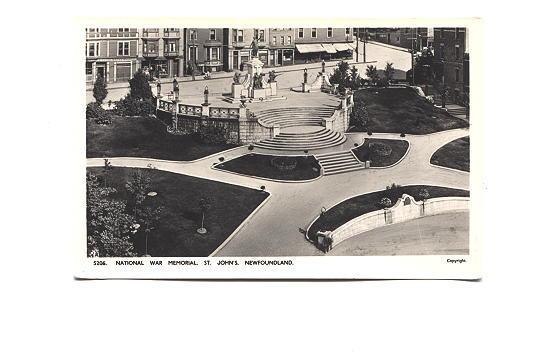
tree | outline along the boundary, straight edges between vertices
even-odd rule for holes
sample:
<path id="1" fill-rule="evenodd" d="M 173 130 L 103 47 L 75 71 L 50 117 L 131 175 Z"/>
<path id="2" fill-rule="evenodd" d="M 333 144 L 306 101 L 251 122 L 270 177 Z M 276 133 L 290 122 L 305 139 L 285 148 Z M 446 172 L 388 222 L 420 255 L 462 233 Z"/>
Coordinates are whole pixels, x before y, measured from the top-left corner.
<path id="1" fill-rule="evenodd" d="M 104 159 L 103 176 L 104 182 L 104 186 L 107 187 L 107 178 L 109 171 L 113 168 L 111 163 L 108 159 Z"/>
<path id="2" fill-rule="evenodd" d="M 394 75 L 395 70 L 393 67 L 393 63 L 387 62 L 386 65 L 384 72 L 385 85 L 388 86 L 392 80 Z"/>
<path id="3" fill-rule="evenodd" d="M 350 70 L 350 74 L 348 83 L 348 87 L 353 90 L 356 90 L 362 87 L 364 81 L 360 76 L 357 68 L 353 65 Z"/>
<path id="4" fill-rule="evenodd" d="M 212 201 L 209 197 L 204 196 L 200 198 L 199 203 L 200 210 L 202 214 L 201 226 L 202 227 L 198 229 L 198 232 L 202 233 L 206 233 L 206 230 L 204 226 L 204 221 L 205 213 L 210 209 Z"/>
<path id="5" fill-rule="evenodd" d="M 143 208 L 141 214 L 141 224 L 144 229 L 145 235 L 145 255 L 148 255 L 148 240 L 150 232 L 158 227 L 159 222 L 162 214 L 163 208 L 162 206 L 155 207 L 151 207 L 147 206 L 147 207 Z"/>
<path id="6" fill-rule="evenodd" d="M 341 61 L 335 69 L 329 79 L 331 84 L 337 84 L 339 93 L 345 93 L 345 89 L 349 86 L 349 65 L 346 61 Z"/>
<path id="7" fill-rule="evenodd" d="M 107 96 L 108 93 L 105 80 L 103 76 L 99 74 L 96 79 L 93 89 L 93 95 L 97 103 L 101 105 Z"/>
<path id="8" fill-rule="evenodd" d="M 132 207 L 134 216 L 137 219 L 139 209 L 147 196 L 147 194 L 151 189 L 151 181 L 150 177 L 145 174 L 140 170 L 136 170 L 132 175 L 132 180 L 127 182 L 125 186 L 127 190 L 130 194 L 130 206 Z"/>
<path id="9" fill-rule="evenodd" d="M 386 209 L 391 207 L 392 206 L 392 202 L 390 198 L 386 197 L 382 197 L 379 203 L 379 204 L 382 208 Z"/>
<path id="10" fill-rule="evenodd" d="M 366 75 L 370 81 L 373 86 L 377 85 L 379 81 L 379 75 L 376 67 L 372 65 L 368 65 L 366 69 Z"/>
<path id="11" fill-rule="evenodd" d="M 87 173 L 87 253 L 89 257 L 131 257 L 135 256 L 134 247 L 132 241 L 132 236 L 134 232 L 135 222 L 134 218 L 130 215 L 126 213 L 126 204 L 122 201 L 112 199 L 110 196 L 117 191 L 113 188 L 101 187 L 97 177 L 91 173 Z"/>
<path id="12" fill-rule="evenodd" d="M 130 90 L 130 95 L 133 99 L 137 100 L 152 99 L 153 97 L 152 91 L 147 77 L 140 68 L 134 75 L 133 78 L 129 80 Z"/>
<path id="13" fill-rule="evenodd" d="M 426 188 L 422 188 L 418 193 L 419 198 L 422 200 L 423 206 L 423 212 L 424 214 L 425 206 L 425 201 L 431 196 Z"/>

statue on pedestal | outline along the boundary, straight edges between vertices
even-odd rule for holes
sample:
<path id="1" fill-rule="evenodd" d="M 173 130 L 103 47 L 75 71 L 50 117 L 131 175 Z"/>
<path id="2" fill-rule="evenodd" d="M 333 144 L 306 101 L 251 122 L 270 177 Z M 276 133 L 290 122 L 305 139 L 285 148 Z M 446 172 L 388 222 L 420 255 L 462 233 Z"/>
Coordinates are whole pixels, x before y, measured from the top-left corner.
<path id="1" fill-rule="evenodd" d="M 251 56 L 254 58 L 258 57 L 258 47 L 257 38 L 255 37 L 252 42 L 251 47 Z"/>
<path id="2" fill-rule="evenodd" d="M 238 72 L 237 71 L 234 75 L 233 80 L 235 85 L 236 84 L 240 84 L 241 82 L 241 74 Z"/>
<path id="3" fill-rule="evenodd" d="M 276 70 L 273 70 L 268 73 L 269 77 L 269 78 L 268 82 L 271 83 L 271 82 L 275 82 L 275 80 L 277 76 L 276 72 L 274 71 Z"/>

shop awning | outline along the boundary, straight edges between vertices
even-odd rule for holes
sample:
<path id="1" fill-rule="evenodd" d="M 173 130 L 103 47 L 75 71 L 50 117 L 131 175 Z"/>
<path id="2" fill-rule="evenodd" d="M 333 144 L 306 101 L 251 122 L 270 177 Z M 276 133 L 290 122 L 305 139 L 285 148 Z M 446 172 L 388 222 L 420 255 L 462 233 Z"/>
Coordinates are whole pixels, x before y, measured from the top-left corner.
<path id="1" fill-rule="evenodd" d="M 331 44 L 323 43 L 322 46 L 326 52 L 330 54 L 337 53 L 337 51 L 333 44 Z"/>
<path id="2" fill-rule="evenodd" d="M 346 43 L 334 43 L 334 48 L 338 51 L 346 51 L 354 49 L 352 48 L 350 44 Z"/>
<path id="3" fill-rule="evenodd" d="M 321 44 L 296 44 L 296 49 L 297 49 L 299 53 L 314 53 L 323 52 L 325 51 Z"/>

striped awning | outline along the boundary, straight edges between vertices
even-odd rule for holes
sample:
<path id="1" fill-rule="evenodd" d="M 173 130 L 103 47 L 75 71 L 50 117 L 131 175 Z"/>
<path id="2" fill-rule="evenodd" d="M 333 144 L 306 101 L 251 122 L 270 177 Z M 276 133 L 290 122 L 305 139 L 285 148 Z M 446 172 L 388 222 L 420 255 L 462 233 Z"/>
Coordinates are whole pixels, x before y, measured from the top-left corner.
<path id="1" fill-rule="evenodd" d="M 354 48 L 348 43 L 334 43 L 334 48 L 338 51 L 346 51 L 351 50 Z"/>
<path id="2" fill-rule="evenodd" d="M 337 53 L 337 51 L 333 44 L 323 43 L 322 46 L 326 52 L 330 54 Z"/>
<path id="3" fill-rule="evenodd" d="M 296 48 L 299 53 L 313 53 L 324 52 L 325 50 L 322 46 L 321 44 L 296 44 Z"/>

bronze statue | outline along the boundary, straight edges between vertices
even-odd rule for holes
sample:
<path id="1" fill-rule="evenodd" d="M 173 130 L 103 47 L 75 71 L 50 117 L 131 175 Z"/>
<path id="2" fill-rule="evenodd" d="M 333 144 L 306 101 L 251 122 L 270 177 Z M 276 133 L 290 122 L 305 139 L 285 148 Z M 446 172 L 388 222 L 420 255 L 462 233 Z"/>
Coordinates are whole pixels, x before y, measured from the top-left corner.
<path id="1" fill-rule="evenodd" d="M 263 87 L 262 78 L 263 80 L 263 74 L 256 74 L 254 75 L 253 88 L 256 89 L 262 89 Z"/>
<path id="2" fill-rule="evenodd" d="M 275 82 L 275 80 L 277 76 L 276 72 L 274 71 L 276 70 L 273 70 L 268 73 L 269 74 L 269 78 L 268 82 Z"/>
<path id="3" fill-rule="evenodd" d="M 258 47 L 257 38 L 255 37 L 251 45 L 251 53 L 252 57 L 257 57 L 258 55 Z"/>
<path id="4" fill-rule="evenodd" d="M 235 72 L 233 79 L 235 85 L 236 84 L 240 84 L 241 80 L 241 76 L 239 72 Z"/>

